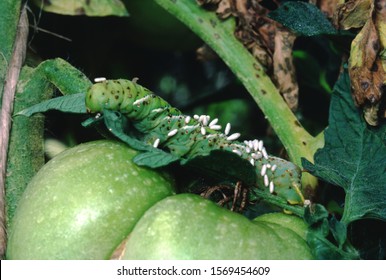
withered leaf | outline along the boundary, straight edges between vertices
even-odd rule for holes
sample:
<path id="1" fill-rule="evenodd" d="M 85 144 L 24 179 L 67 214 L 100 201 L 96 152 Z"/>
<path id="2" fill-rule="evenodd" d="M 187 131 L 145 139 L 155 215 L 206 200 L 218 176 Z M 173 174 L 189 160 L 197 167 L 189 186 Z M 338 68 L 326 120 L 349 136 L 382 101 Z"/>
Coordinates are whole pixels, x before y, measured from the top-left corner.
<path id="1" fill-rule="evenodd" d="M 44 11 L 58 14 L 78 16 L 83 15 L 97 17 L 114 15 L 115 16 L 123 16 L 127 17 L 129 15 L 122 1 L 118 0 L 91 1 L 89 0 L 69 0 L 65 1 L 59 0 L 33 0 L 32 2 L 38 7 L 43 9 Z"/>
<path id="2" fill-rule="evenodd" d="M 373 0 L 349 0 L 346 2 L 338 5 L 334 14 L 333 21 L 336 27 L 340 29 L 347 30 L 351 28 L 359 28 L 363 26 L 369 18 L 373 10 L 374 2 Z"/>
<path id="3" fill-rule="evenodd" d="M 373 104 L 380 99 L 381 94 L 379 88 L 373 83 L 374 77 L 374 73 L 378 73 L 379 69 L 377 61 L 377 54 L 379 50 L 379 41 L 375 26 L 372 20 L 368 20 L 365 25 L 352 42 L 349 63 L 349 71 L 355 98 L 357 105 L 362 105 L 367 101 Z"/>
<path id="4" fill-rule="evenodd" d="M 369 16 L 365 24 L 351 44 L 351 50 L 349 62 L 349 71 L 352 87 L 352 92 L 357 106 L 363 107 L 364 116 L 368 124 L 375 126 L 379 121 L 379 117 L 385 117 L 385 106 L 381 103 L 385 102 L 382 97 L 385 90 L 386 80 L 386 63 L 385 59 L 382 55 L 385 51 L 385 39 L 386 30 L 385 28 L 386 0 L 378 0 L 376 3 L 376 8 L 371 16 Z"/>
<path id="5" fill-rule="evenodd" d="M 284 28 L 279 28 L 280 32 L 276 32 L 275 41 L 275 50 L 273 56 L 273 69 L 274 81 L 279 90 L 283 96 L 285 100 L 291 109 L 296 109 L 298 105 L 298 85 L 296 80 L 296 76 L 294 68 L 292 56 L 292 52 L 293 44 L 295 40 L 295 35 Z M 285 65 L 281 64 L 285 62 Z"/>
<path id="6" fill-rule="evenodd" d="M 333 18 L 337 5 L 343 2 L 345 0 L 312 0 L 308 2 L 315 4 L 327 18 Z"/>
<path id="7" fill-rule="evenodd" d="M 380 45 L 380 52 L 379 54 L 381 58 L 383 67 L 386 72 L 386 0 L 379 0 L 375 2 L 375 11 L 376 15 L 375 22 L 376 28 L 378 32 L 379 36 Z"/>

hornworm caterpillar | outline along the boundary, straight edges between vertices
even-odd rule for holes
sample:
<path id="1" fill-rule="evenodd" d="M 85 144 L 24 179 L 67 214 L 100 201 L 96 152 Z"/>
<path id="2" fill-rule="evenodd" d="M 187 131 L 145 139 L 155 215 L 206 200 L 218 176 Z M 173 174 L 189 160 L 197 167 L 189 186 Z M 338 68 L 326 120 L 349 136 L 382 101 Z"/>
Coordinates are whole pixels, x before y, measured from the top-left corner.
<path id="1" fill-rule="evenodd" d="M 133 81 L 119 79 L 117 80 L 104 80 L 91 86 L 86 95 L 86 105 L 88 112 L 93 113 L 101 112 L 105 109 L 117 111 L 126 116 L 137 130 L 145 135 L 144 141 L 148 144 L 167 151 L 181 158 L 208 155 L 212 149 L 221 149 L 235 153 L 255 166 L 257 174 L 257 186 L 286 199 L 290 204 L 302 204 L 304 199 L 300 190 L 301 186 L 301 171 L 297 165 L 279 158 L 268 155 L 262 141 L 255 140 L 240 142 L 235 140 L 239 139 L 240 133 L 230 133 L 231 125 L 227 124 L 223 133 L 221 126 L 217 124 L 217 120 L 205 115 L 189 117 L 183 114 L 160 97 Z"/>

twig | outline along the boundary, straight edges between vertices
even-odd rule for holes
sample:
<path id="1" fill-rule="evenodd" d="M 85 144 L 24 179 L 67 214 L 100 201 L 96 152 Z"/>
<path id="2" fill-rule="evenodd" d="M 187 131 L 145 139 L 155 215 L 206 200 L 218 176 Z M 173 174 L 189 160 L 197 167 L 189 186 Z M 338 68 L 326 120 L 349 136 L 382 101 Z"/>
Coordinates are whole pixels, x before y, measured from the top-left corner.
<path id="1" fill-rule="evenodd" d="M 8 147 L 11 127 L 11 118 L 13 111 L 14 98 L 21 68 L 26 54 L 26 48 L 28 37 L 28 29 L 29 25 L 25 5 L 21 11 L 19 22 L 15 40 L 13 53 L 9 65 L 4 85 L 2 104 L 0 115 L 0 195 L 0 257 L 3 258 L 5 254 L 7 235 L 6 237 L 5 204 L 5 186 L 6 168 Z"/>

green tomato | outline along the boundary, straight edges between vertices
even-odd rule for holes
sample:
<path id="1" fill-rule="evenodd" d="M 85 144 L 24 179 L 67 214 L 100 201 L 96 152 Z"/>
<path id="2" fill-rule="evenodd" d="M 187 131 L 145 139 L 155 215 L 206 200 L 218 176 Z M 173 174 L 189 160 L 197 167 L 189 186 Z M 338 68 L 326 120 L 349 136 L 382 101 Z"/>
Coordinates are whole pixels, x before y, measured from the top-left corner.
<path id="1" fill-rule="evenodd" d="M 305 222 L 301 219 L 294 216 L 281 213 L 270 213 L 259 216 L 252 221 L 259 224 L 264 223 L 266 223 L 267 226 L 271 226 L 271 224 L 276 224 L 289 229 L 298 234 L 302 239 L 306 240 L 307 226 Z"/>
<path id="2" fill-rule="evenodd" d="M 139 221 L 128 238 L 122 259 L 259 259 L 264 260 L 269 259 L 313 259 L 312 254 L 304 238 L 305 232 L 305 225 L 300 219 L 294 216 L 286 216 L 283 226 L 279 224 L 284 214 L 277 214 L 252 221 L 241 215 L 219 207 L 215 203 L 192 194 L 180 194 L 162 200 L 149 209 Z M 297 224 L 302 226 L 296 232 L 292 230 Z"/>
<path id="3" fill-rule="evenodd" d="M 7 252 L 7 259 L 108 259 L 114 250 L 129 233 L 145 211 L 158 201 L 174 193 L 172 181 L 160 172 L 136 166 L 132 161 L 137 152 L 118 142 L 101 140 L 80 145 L 65 151 L 55 157 L 42 168 L 30 182 L 18 205 L 10 230 Z"/>

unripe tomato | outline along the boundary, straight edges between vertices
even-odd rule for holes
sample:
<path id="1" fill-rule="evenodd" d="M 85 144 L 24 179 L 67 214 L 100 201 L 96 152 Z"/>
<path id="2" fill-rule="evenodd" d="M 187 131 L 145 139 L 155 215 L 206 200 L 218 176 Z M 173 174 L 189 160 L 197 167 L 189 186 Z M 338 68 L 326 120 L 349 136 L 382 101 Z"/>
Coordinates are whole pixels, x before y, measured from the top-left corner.
<path id="1" fill-rule="evenodd" d="M 150 208 L 138 222 L 128 238 L 122 259 L 214 259 L 218 260 L 227 259 L 258 259 L 262 260 L 279 259 L 312 259 L 313 257 L 305 239 L 306 226 L 302 220 L 294 216 L 285 216 L 281 213 L 264 215 L 252 221 L 241 215 L 220 207 L 211 201 L 204 199 L 197 195 L 189 194 L 181 194 L 174 196 L 168 197 L 160 201 Z"/>
<path id="2" fill-rule="evenodd" d="M 113 141 L 101 140 L 79 145 L 63 152 L 47 163 L 36 175 L 29 184 L 18 205 L 10 230 L 7 252 L 7 259 L 108 259 L 113 251 L 130 232 L 143 213 L 156 202 L 174 193 L 172 180 L 159 172 L 135 165 L 132 161 L 137 152 L 120 143 Z"/>

